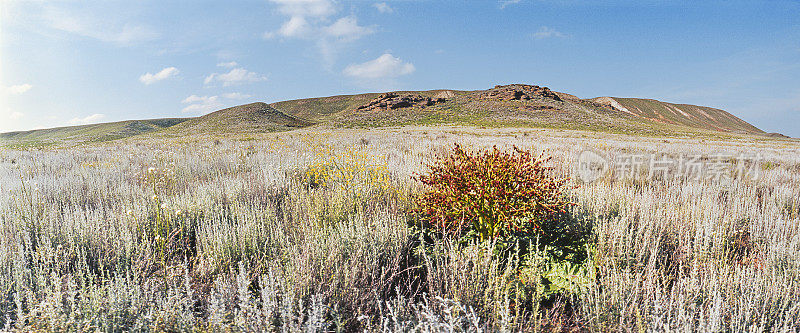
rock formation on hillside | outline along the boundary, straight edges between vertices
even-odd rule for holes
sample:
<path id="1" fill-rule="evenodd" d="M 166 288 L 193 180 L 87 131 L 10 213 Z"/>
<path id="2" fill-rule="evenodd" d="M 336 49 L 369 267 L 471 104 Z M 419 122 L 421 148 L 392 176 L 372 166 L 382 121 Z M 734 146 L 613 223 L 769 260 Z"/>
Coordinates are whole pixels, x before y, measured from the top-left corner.
<path id="1" fill-rule="evenodd" d="M 408 94 L 400 95 L 396 93 L 384 93 L 379 96 L 368 103 L 357 108 L 359 110 L 386 110 L 413 107 L 424 107 L 431 106 L 435 104 L 445 102 L 445 98 L 432 98 L 419 95 Z"/>
<path id="2" fill-rule="evenodd" d="M 558 101 L 562 101 L 560 96 L 546 87 L 542 87 L 534 85 L 514 84 L 509 85 L 498 85 L 493 88 L 481 93 L 480 98 L 490 100 L 512 101 L 513 100 L 530 100 L 538 98 L 545 98 Z"/>
<path id="3" fill-rule="evenodd" d="M 523 105 L 518 108 L 522 111 L 554 111 L 558 110 L 554 107 L 549 105 L 536 104 L 532 104 L 534 105 Z"/>
<path id="4" fill-rule="evenodd" d="M 434 98 L 441 98 L 446 99 L 455 97 L 455 93 L 453 91 L 449 90 L 444 90 L 435 95 Z"/>
<path id="5" fill-rule="evenodd" d="M 621 111 L 632 114 L 633 113 L 618 102 L 612 98 L 610 97 L 599 97 L 588 101 L 594 102 L 599 105 L 603 106 L 616 110 Z"/>
<path id="6" fill-rule="evenodd" d="M 773 132 L 768 133 L 764 134 L 769 137 L 778 138 L 790 138 L 790 137 L 781 133 Z"/>

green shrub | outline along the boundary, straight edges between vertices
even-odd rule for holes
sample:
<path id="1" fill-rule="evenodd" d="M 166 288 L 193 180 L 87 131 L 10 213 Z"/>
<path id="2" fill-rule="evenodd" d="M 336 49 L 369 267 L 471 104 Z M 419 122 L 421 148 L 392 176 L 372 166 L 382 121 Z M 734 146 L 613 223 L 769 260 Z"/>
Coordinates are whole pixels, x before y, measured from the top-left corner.
<path id="1" fill-rule="evenodd" d="M 428 166 L 428 172 L 417 179 L 428 188 L 416 199 L 415 216 L 423 231 L 444 236 L 452 236 L 468 244 L 475 240 L 480 241 L 480 248 L 486 245 L 491 253 L 489 261 L 496 267 L 492 281 L 499 281 L 497 287 L 503 290 L 494 301 L 487 301 L 503 311 L 509 311 L 523 317 L 529 314 L 537 318 L 552 310 L 556 304 L 561 304 L 573 311 L 582 293 L 596 283 L 596 269 L 589 253 L 594 249 L 589 243 L 592 220 L 586 216 L 567 210 L 573 205 L 567 197 L 568 179 L 554 176 L 551 168 L 544 165 L 550 158 L 536 157 L 529 151 L 515 147 L 508 153 L 495 148 L 470 153 L 457 144 L 449 155 L 441 157 Z M 468 251 L 473 245 L 461 246 L 460 251 Z"/>
<path id="2" fill-rule="evenodd" d="M 537 158 L 529 151 L 514 147 L 513 152 L 504 152 L 495 147 L 491 150 L 479 152 L 468 152 L 456 144 L 452 152 L 429 165 L 429 172 L 417 178 L 429 188 L 419 199 L 415 212 L 424 227 L 460 237 L 469 236 L 484 241 L 511 236 L 535 236 L 541 232 L 542 222 L 564 213 L 570 204 L 565 195 L 567 179 L 552 176 L 550 167 L 544 165 L 549 159 L 541 156 Z"/>

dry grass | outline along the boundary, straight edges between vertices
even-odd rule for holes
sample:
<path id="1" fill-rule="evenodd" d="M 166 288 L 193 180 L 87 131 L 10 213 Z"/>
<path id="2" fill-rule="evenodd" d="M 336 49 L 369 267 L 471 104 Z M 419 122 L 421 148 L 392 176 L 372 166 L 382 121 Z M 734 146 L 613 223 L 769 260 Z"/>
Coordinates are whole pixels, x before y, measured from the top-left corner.
<path id="1" fill-rule="evenodd" d="M 132 141 L 110 145 L 63 150 L 0 150 L 0 324 L 8 329 L 31 330 L 282 330 L 478 331 L 482 329 L 593 331 L 639 330 L 734 331 L 794 331 L 800 322 L 800 145 L 789 142 L 699 141 L 695 139 L 652 139 L 578 132 L 502 129 L 409 128 L 362 131 L 293 132 L 236 137 Z M 410 177 L 435 155 L 457 143 L 474 148 L 515 145 L 554 156 L 553 165 L 562 175 L 574 175 L 577 154 L 587 148 L 612 156 L 633 152 L 706 153 L 717 151 L 760 153 L 769 164 L 757 181 L 738 179 L 725 183 L 684 179 L 623 181 L 604 178 L 573 190 L 574 213 L 593 225 L 591 260 L 597 272 L 594 282 L 582 292 L 535 303 L 522 312 L 520 291 L 537 284 L 482 251 L 480 245 L 460 246 L 436 240 L 421 254 L 413 232 L 407 225 L 410 196 L 421 189 Z M 516 258 L 536 270 L 534 258 Z"/>

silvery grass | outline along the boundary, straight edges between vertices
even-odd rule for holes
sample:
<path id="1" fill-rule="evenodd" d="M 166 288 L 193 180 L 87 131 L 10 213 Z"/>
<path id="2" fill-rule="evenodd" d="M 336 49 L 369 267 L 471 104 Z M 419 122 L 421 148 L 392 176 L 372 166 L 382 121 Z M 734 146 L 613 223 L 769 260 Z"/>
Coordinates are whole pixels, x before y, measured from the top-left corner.
<path id="1" fill-rule="evenodd" d="M 786 142 L 682 138 L 652 139 L 613 135 L 543 130 L 448 128 L 409 128 L 380 130 L 300 131 L 245 138 L 232 137 L 126 141 L 99 146 L 62 149 L 0 152 L 0 310 L 2 327 L 24 330 L 170 330 L 321 331 L 359 329 L 374 331 L 455 331 L 559 329 L 559 308 L 540 309 L 534 313 L 511 313 L 509 273 L 476 246 L 464 248 L 445 242 L 436 245 L 437 251 L 421 254 L 429 287 L 424 294 L 408 295 L 398 277 L 410 268 L 401 263 L 413 237 L 406 223 L 410 195 L 421 188 L 410 178 L 455 143 L 474 148 L 520 146 L 554 156 L 552 163 L 558 173 L 574 176 L 577 153 L 587 149 L 613 157 L 632 153 L 711 154 L 717 151 L 760 153 L 765 167 L 758 180 L 736 179 L 726 183 L 685 179 L 626 181 L 607 177 L 588 184 L 575 179 L 574 213 L 593 221 L 592 261 L 599 272 L 595 283 L 573 299 L 578 325 L 585 330 L 791 331 L 800 324 L 800 145 Z M 386 166 L 389 182 L 377 185 L 359 179 L 329 187 L 311 188 L 297 179 L 306 167 L 332 156 L 341 156 L 350 148 L 370 156 L 361 164 Z M 731 245 L 744 234 L 750 238 L 746 250 Z M 168 233 L 161 237 L 152 230 L 163 227 Z M 180 238 L 187 247 L 168 246 Z"/>

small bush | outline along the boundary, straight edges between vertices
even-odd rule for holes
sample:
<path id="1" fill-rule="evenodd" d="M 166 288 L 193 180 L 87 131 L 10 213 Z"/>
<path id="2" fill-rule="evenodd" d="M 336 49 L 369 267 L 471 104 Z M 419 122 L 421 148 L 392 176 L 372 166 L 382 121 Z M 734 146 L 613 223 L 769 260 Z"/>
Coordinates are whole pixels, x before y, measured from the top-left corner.
<path id="1" fill-rule="evenodd" d="M 532 236 L 540 233 L 544 221 L 565 212 L 570 204 L 565 195 L 567 179 L 551 176 L 551 168 L 544 165 L 550 158 L 535 158 L 531 152 L 514 147 L 513 152 L 504 152 L 495 147 L 491 150 L 479 152 L 468 152 L 456 145 L 451 153 L 429 165 L 429 172 L 418 177 L 419 181 L 428 186 L 428 190 L 419 198 L 416 213 L 424 227 L 457 236 L 471 236 L 483 241 L 515 235 Z"/>

